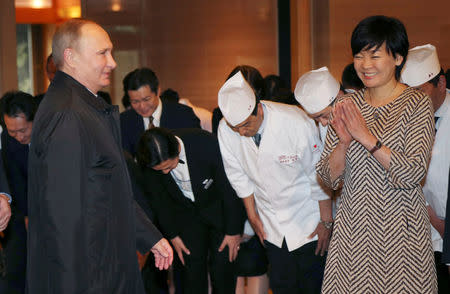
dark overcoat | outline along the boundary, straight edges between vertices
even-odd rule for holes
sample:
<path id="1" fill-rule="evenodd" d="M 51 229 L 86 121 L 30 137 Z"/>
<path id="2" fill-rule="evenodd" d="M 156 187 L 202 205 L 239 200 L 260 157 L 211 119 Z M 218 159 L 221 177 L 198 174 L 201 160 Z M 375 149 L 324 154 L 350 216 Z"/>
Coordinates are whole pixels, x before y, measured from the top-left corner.
<path id="1" fill-rule="evenodd" d="M 77 293 L 140 294 L 144 293 L 137 262 L 136 251 L 146 252 L 161 238 L 160 234 L 133 201 L 131 185 L 121 146 L 118 108 L 107 104 L 70 76 L 58 71 L 39 109 L 34 120 L 29 160 L 29 220 L 27 277 L 29 294 L 63 294 Z"/>

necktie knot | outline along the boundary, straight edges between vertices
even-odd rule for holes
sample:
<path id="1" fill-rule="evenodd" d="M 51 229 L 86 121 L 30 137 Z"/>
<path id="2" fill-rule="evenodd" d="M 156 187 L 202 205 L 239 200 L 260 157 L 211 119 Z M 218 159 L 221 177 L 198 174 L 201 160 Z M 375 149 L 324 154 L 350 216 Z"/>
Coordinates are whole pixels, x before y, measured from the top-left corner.
<path id="1" fill-rule="evenodd" d="M 154 122 L 153 124 L 154 118 L 155 117 L 151 116 L 149 118 L 149 122 L 148 129 L 151 129 L 155 127 Z"/>

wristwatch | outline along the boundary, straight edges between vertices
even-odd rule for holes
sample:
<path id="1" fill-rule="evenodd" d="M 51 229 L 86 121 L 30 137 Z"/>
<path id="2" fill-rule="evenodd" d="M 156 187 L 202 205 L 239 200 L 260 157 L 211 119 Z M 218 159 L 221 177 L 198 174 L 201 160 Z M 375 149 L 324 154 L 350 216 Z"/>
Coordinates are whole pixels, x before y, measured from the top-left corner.
<path id="1" fill-rule="evenodd" d="M 370 150 L 369 151 L 370 154 L 372 154 L 376 151 L 380 149 L 382 146 L 381 140 L 380 142 L 378 139 L 374 147 Z"/>
<path id="2" fill-rule="evenodd" d="M 331 222 L 323 221 L 321 218 L 319 222 L 319 223 L 323 225 L 325 228 L 329 230 L 332 229 L 334 222 L 335 221 L 329 221 Z"/>

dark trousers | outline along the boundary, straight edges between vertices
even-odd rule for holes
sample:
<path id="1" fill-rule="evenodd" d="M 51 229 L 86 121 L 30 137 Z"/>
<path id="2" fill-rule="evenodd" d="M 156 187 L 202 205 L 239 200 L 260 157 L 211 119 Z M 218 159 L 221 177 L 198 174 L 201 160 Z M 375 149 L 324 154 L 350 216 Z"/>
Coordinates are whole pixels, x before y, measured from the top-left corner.
<path id="1" fill-rule="evenodd" d="M 438 286 L 438 293 L 441 294 L 446 294 L 450 293 L 450 277 L 447 265 L 441 262 L 442 254 L 441 252 L 434 251 L 436 270 Z"/>
<path id="2" fill-rule="evenodd" d="M 270 286 L 274 294 L 297 294 L 309 293 L 313 294 L 320 293 L 321 289 L 326 259 L 326 255 L 322 256 L 313 254 L 317 245 L 317 241 L 308 243 L 293 251 L 289 252 L 285 240 L 283 240 L 282 249 L 265 240 L 266 250 L 270 267 L 269 276 L 270 282 Z"/>
<path id="3" fill-rule="evenodd" d="M 234 264 L 229 262 L 228 257 L 228 246 L 221 252 L 217 252 L 224 238 L 224 234 L 214 229 L 199 221 L 193 220 L 180 235 L 185 245 L 190 250 L 190 255 L 183 254 L 185 263 L 184 267 L 175 252 L 174 273 L 175 279 L 180 276 L 181 282 L 176 282 L 177 286 L 180 285 L 184 294 L 208 294 L 208 270 L 211 280 L 213 294 L 235 294 L 236 278 L 234 270 Z"/>
<path id="4" fill-rule="evenodd" d="M 27 252 L 26 245 L 27 237 L 23 215 L 19 213 L 13 214 L 7 228 L 4 232 L 5 236 L 0 242 L 3 248 L 1 251 L 0 258 L 2 258 L 2 272 L 0 275 L 0 293 L 15 294 L 21 294 L 25 293 L 26 273 L 26 262 Z"/>
<path id="5" fill-rule="evenodd" d="M 167 270 L 163 270 L 161 271 L 155 267 L 155 262 L 154 258 L 153 253 L 150 253 L 146 263 L 143 268 L 141 274 L 146 294 L 169 294 L 168 285 L 168 279 Z"/>

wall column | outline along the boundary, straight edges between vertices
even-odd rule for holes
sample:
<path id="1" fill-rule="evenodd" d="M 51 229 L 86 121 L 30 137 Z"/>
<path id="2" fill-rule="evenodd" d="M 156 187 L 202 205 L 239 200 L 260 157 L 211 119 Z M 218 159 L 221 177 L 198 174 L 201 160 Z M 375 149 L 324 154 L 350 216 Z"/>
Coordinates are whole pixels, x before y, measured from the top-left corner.
<path id="1" fill-rule="evenodd" d="M 7 91 L 12 90 L 16 90 L 18 86 L 17 73 L 16 27 L 14 0 L 2 0 L 0 3 L 0 95 L 3 95 Z"/>

